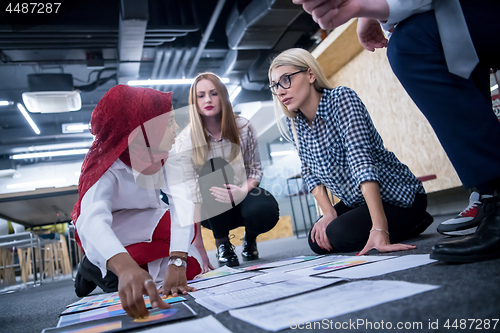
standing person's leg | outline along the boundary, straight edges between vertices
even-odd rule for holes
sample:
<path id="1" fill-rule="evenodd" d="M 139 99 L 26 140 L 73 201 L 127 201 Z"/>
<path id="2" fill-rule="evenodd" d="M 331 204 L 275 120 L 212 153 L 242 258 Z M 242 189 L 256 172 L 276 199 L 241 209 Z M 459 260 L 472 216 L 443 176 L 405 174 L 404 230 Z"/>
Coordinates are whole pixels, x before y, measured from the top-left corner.
<path id="1" fill-rule="evenodd" d="M 491 0 L 481 0 L 479 1 L 461 1 L 465 16 L 480 62 L 471 79 L 467 80 L 450 73 L 447 68 L 433 11 L 412 16 L 398 25 L 389 43 L 387 53 L 392 69 L 412 99 L 429 121 L 462 181 L 466 187 L 478 186 L 500 177 L 500 150 L 498 146 L 500 139 L 500 123 L 492 111 L 491 97 L 489 99 L 489 67 L 500 66 L 500 44 L 493 42 L 500 27 L 500 21 L 497 14 L 500 10 L 500 2 Z"/>
<path id="2" fill-rule="evenodd" d="M 475 186 L 484 194 L 483 189 L 500 191 L 500 150 L 498 146 L 500 139 L 500 123 L 493 113 L 489 89 L 489 68 L 500 68 L 500 45 L 494 42 L 500 23 L 497 14 L 500 10 L 500 2 L 492 0 L 460 1 L 464 14 L 480 62 L 469 81 L 449 73 L 447 69 L 434 17 L 432 12 L 417 15 L 402 22 L 396 29 L 388 48 L 388 56 L 394 71 L 408 93 L 427 118 L 435 131 L 463 183 L 467 187 Z M 497 198 L 488 198 L 482 202 L 487 216 L 482 221 L 475 234 L 459 240 L 447 241 L 435 245 L 431 257 L 438 260 L 458 262 L 470 262 L 500 257 L 500 209 Z"/>
<path id="3" fill-rule="evenodd" d="M 245 236 L 243 242 L 242 256 L 244 260 L 253 260 L 258 259 L 259 254 L 257 248 L 256 239 L 259 234 L 269 231 L 276 225 L 279 219 L 279 209 L 278 204 L 273 195 L 264 189 L 256 187 L 249 192 L 246 197 L 237 207 L 240 215 L 242 223 L 245 227 Z"/>
<path id="4" fill-rule="evenodd" d="M 337 252 L 346 252 L 359 251 L 366 245 L 372 225 L 370 214 L 367 205 L 365 204 L 355 208 L 349 208 L 342 201 L 334 206 L 335 210 L 337 211 L 338 217 L 329 224 L 326 230 L 327 236 L 331 244 L 334 249 L 329 252 L 319 247 L 315 242 L 313 243 L 309 235 L 308 240 L 312 250 L 316 253 L 323 254 Z M 417 194 L 412 206 L 408 208 L 404 208 L 385 203 L 383 203 L 384 210 L 388 221 L 389 235 L 391 243 L 397 243 L 416 236 L 425 230 L 433 221 L 432 217 L 426 212 L 427 202 L 427 198 L 425 194 Z"/>

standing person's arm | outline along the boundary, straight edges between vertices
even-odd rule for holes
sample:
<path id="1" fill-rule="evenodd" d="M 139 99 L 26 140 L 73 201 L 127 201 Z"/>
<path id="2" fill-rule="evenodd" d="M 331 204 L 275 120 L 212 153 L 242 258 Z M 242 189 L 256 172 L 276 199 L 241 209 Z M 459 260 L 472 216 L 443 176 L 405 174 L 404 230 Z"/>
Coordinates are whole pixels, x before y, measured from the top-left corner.
<path id="1" fill-rule="evenodd" d="M 306 12 L 312 15 L 313 19 L 319 24 L 322 29 L 332 30 L 348 21 L 352 18 L 359 17 L 357 31 L 359 42 L 366 49 L 373 52 L 377 48 L 382 48 L 387 46 L 387 40 L 380 26 L 381 21 L 385 30 L 392 31 L 396 24 L 415 14 L 427 11 L 432 9 L 432 0 L 292 0 L 296 4 L 301 4 Z"/>
<path id="2" fill-rule="evenodd" d="M 307 13 L 311 14 L 313 19 L 319 24 L 322 29 L 328 30 L 332 30 L 348 21 L 352 18 L 357 17 L 371 18 L 384 22 L 388 30 L 399 22 L 415 14 L 427 11 L 432 9 L 432 0 L 293 0 L 295 4 L 302 5 L 304 9 Z"/>

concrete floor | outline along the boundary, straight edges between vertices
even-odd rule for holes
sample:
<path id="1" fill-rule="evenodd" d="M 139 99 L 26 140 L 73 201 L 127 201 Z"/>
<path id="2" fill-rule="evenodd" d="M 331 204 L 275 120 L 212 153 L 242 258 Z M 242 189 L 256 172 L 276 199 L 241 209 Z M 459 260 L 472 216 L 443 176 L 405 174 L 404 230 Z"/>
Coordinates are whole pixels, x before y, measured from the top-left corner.
<path id="1" fill-rule="evenodd" d="M 500 259 L 485 262 L 457 265 L 438 262 L 403 271 L 386 274 L 369 280 L 393 280 L 440 285 L 439 289 L 404 299 L 380 305 L 333 318 L 334 321 L 347 321 L 361 318 L 371 321 L 399 322 L 406 321 L 426 323 L 437 320 L 443 325 L 447 319 L 499 319 L 500 309 Z M 66 305 L 78 300 L 74 293 L 73 282 L 70 276 L 54 281 L 48 281 L 39 287 L 30 287 L 7 294 L 0 294 L 0 333 L 40 332 L 43 328 L 54 327 L 57 323 L 59 314 L 64 310 Z M 243 267 L 268 262 L 295 256 L 312 254 L 305 238 L 301 239 L 291 237 L 258 243 L 261 259 L 248 263 L 242 263 L 240 254 L 241 246 L 236 249 Z M 435 216 L 435 222 L 420 236 L 407 242 L 417 245 L 417 249 L 404 252 L 391 253 L 391 255 L 400 255 L 430 253 L 432 245 L 444 237 L 436 232 L 438 223 L 454 215 Z M 232 332 L 266 332 L 261 329 L 231 317 L 227 311 L 214 316 Z M 188 303 L 198 314 L 199 318 L 213 313 L 194 302 L 191 296 L 188 296 Z M 208 253 L 212 263 L 216 265 L 215 250 Z M 441 326 L 437 331 L 454 332 Z M 500 331 L 500 322 L 496 329 L 491 331 Z M 374 255 L 378 255 L 377 251 L 370 251 Z M 425 329 L 425 324 L 424 329 L 417 332 L 431 331 Z M 456 330 L 463 333 L 468 330 Z M 291 332 L 296 330 L 286 329 Z M 303 329 L 309 332 L 315 331 Z"/>

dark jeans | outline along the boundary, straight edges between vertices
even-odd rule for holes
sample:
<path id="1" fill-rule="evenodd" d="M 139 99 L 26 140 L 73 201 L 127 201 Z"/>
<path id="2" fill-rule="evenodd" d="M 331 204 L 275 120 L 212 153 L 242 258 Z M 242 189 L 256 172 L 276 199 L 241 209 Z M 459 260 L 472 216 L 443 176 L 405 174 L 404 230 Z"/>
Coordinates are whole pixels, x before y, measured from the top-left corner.
<path id="1" fill-rule="evenodd" d="M 245 226 L 245 232 L 249 235 L 253 237 L 270 230 L 276 225 L 279 219 L 279 209 L 278 204 L 273 195 L 264 189 L 257 187 L 251 190 L 247 195 L 244 200 L 234 207 L 223 213 L 201 222 L 203 226 L 212 230 L 215 238 L 223 238 L 229 236 L 229 231 L 241 226 Z M 203 200 L 212 200 L 214 199 L 204 197 Z"/>
<path id="2" fill-rule="evenodd" d="M 480 61 L 470 79 L 464 79 L 449 72 L 445 60 L 434 12 L 430 11 L 412 16 L 398 24 L 389 42 L 387 53 L 392 69 L 409 95 L 429 121 L 464 185 L 468 187 L 477 186 L 500 177 L 500 123 L 492 111 L 489 68 L 500 69 L 500 43 L 498 43 L 500 27 L 500 0 L 466 0 L 460 1 L 472 40 Z"/>
<path id="3" fill-rule="evenodd" d="M 329 241 L 333 248 L 330 252 L 319 247 L 316 242 L 313 243 L 309 234 L 308 239 L 311 249 L 318 254 L 323 254 L 337 252 L 349 252 L 362 250 L 368 240 L 370 232 L 372 228 L 372 221 L 366 204 L 353 208 L 346 206 L 343 202 L 339 202 L 334 207 L 337 213 L 338 217 L 329 224 L 326 229 L 326 233 Z M 426 212 L 427 202 L 427 194 L 416 194 L 412 207 L 404 208 L 389 204 L 383 202 L 383 206 L 387 219 L 391 243 L 397 243 L 416 236 L 425 230 L 433 221 Z"/>

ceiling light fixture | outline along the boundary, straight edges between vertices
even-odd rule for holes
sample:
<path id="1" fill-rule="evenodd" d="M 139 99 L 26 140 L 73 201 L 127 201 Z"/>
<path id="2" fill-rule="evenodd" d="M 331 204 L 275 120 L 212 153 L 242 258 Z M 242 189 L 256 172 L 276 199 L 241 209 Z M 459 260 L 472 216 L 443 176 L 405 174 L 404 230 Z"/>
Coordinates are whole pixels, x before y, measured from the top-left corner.
<path id="1" fill-rule="evenodd" d="M 289 151 L 284 151 L 272 152 L 269 154 L 273 157 L 278 156 L 282 156 L 294 154 L 296 152 L 293 150 L 287 150 Z"/>
<path id="2" fill-rule="evenodd" d="M 27 109 L 31 112 L 36 113 L 55 113 L 77 111 L 81 109 L 82 104 L 80 94 L 78 91 L 43 91 L 41 92 L 26 92 L 22 94 L 22 97 Z"/>
<path id="3" fill-rule="evenodd" d="M 40 133 L 40 131 L 37 126 L 29 115 L 24 107 L 21 103 L 17 103 L 17 106 L 19 110 L 28 122 L 36 134 L 39 135 Z"/>
<path id="4" fill-rule="evenodd" d="M 64 183 L 68 180 L 65 178 L 59 178 L 57 179 L 52 179 L 39 181 L 22 183 L 14 184 L 12 184 L 5 186 L 9 189 L 19 188 L 26 187 L 31 187 L 35 186 L 42 187 L 42 186 L 46 187 L 50 187 L 57 184 Z"/>
<path id="5" fill-rule="evenodd" d="M 71 150 L 66 150 L 58 151 L 46 152 L 32 153 L 20 154 L 12 155 L 11 158 L 16 160 L 25 159 L 35 158 L 46 157 L 50 157 L 67 156 L 85 154 L 87 153 L 89 149 L 73 149 Z"/>
<path id="6" fill-rule="evenodd" d="M 499 86 L 500 85 L 496 84 L 490 88 L 490 91 L 493 91 L 499 87 Z"/>
<path id="7" fill-rule="evenodd" d="M 0 178 L 18 178 L 15 176 L 20 176 L 20 173 L 15 169 L 3 169 L 5 170 L 0 170 Z"/>
<path id="8" fill-rule="evenodd" d="M 185 85 L 194 83 L 195 79 L 193 78 L 191 79 L 174 79 L 152 80 L 134 80 L 128 81 L 127 85 L 134 86 L 142 86 L 163 85 L 181 85 L 185 84 Z M 221 82 L 225 84 L 230 82 L 231 81 L 227 78 L 221 78 Z"/>
<path id="9" fill-rule="evenodd" d="M 1 100 L 0 102 L 0 106 L 6 106 L 14 104 L 12 103 L 14 102 L 10 101 Z"/>
<path id="10" fill-rule="evenodd" d="M 67 133 L 81 133 L 89 129 L 89 124 L 77 123 L 69 123 L 67 124 L 62 124 L 62 133 L 66 134 Z"/>
<path id="11" fill-rule="evenodd" d="M 235 98 L 237 97 L 240 92 L 241 92 L 242 88 L 241 86 L 237 86 L 236 88 L 231 94 L 229 98 L 231 103 L 232 103 Z"/>

